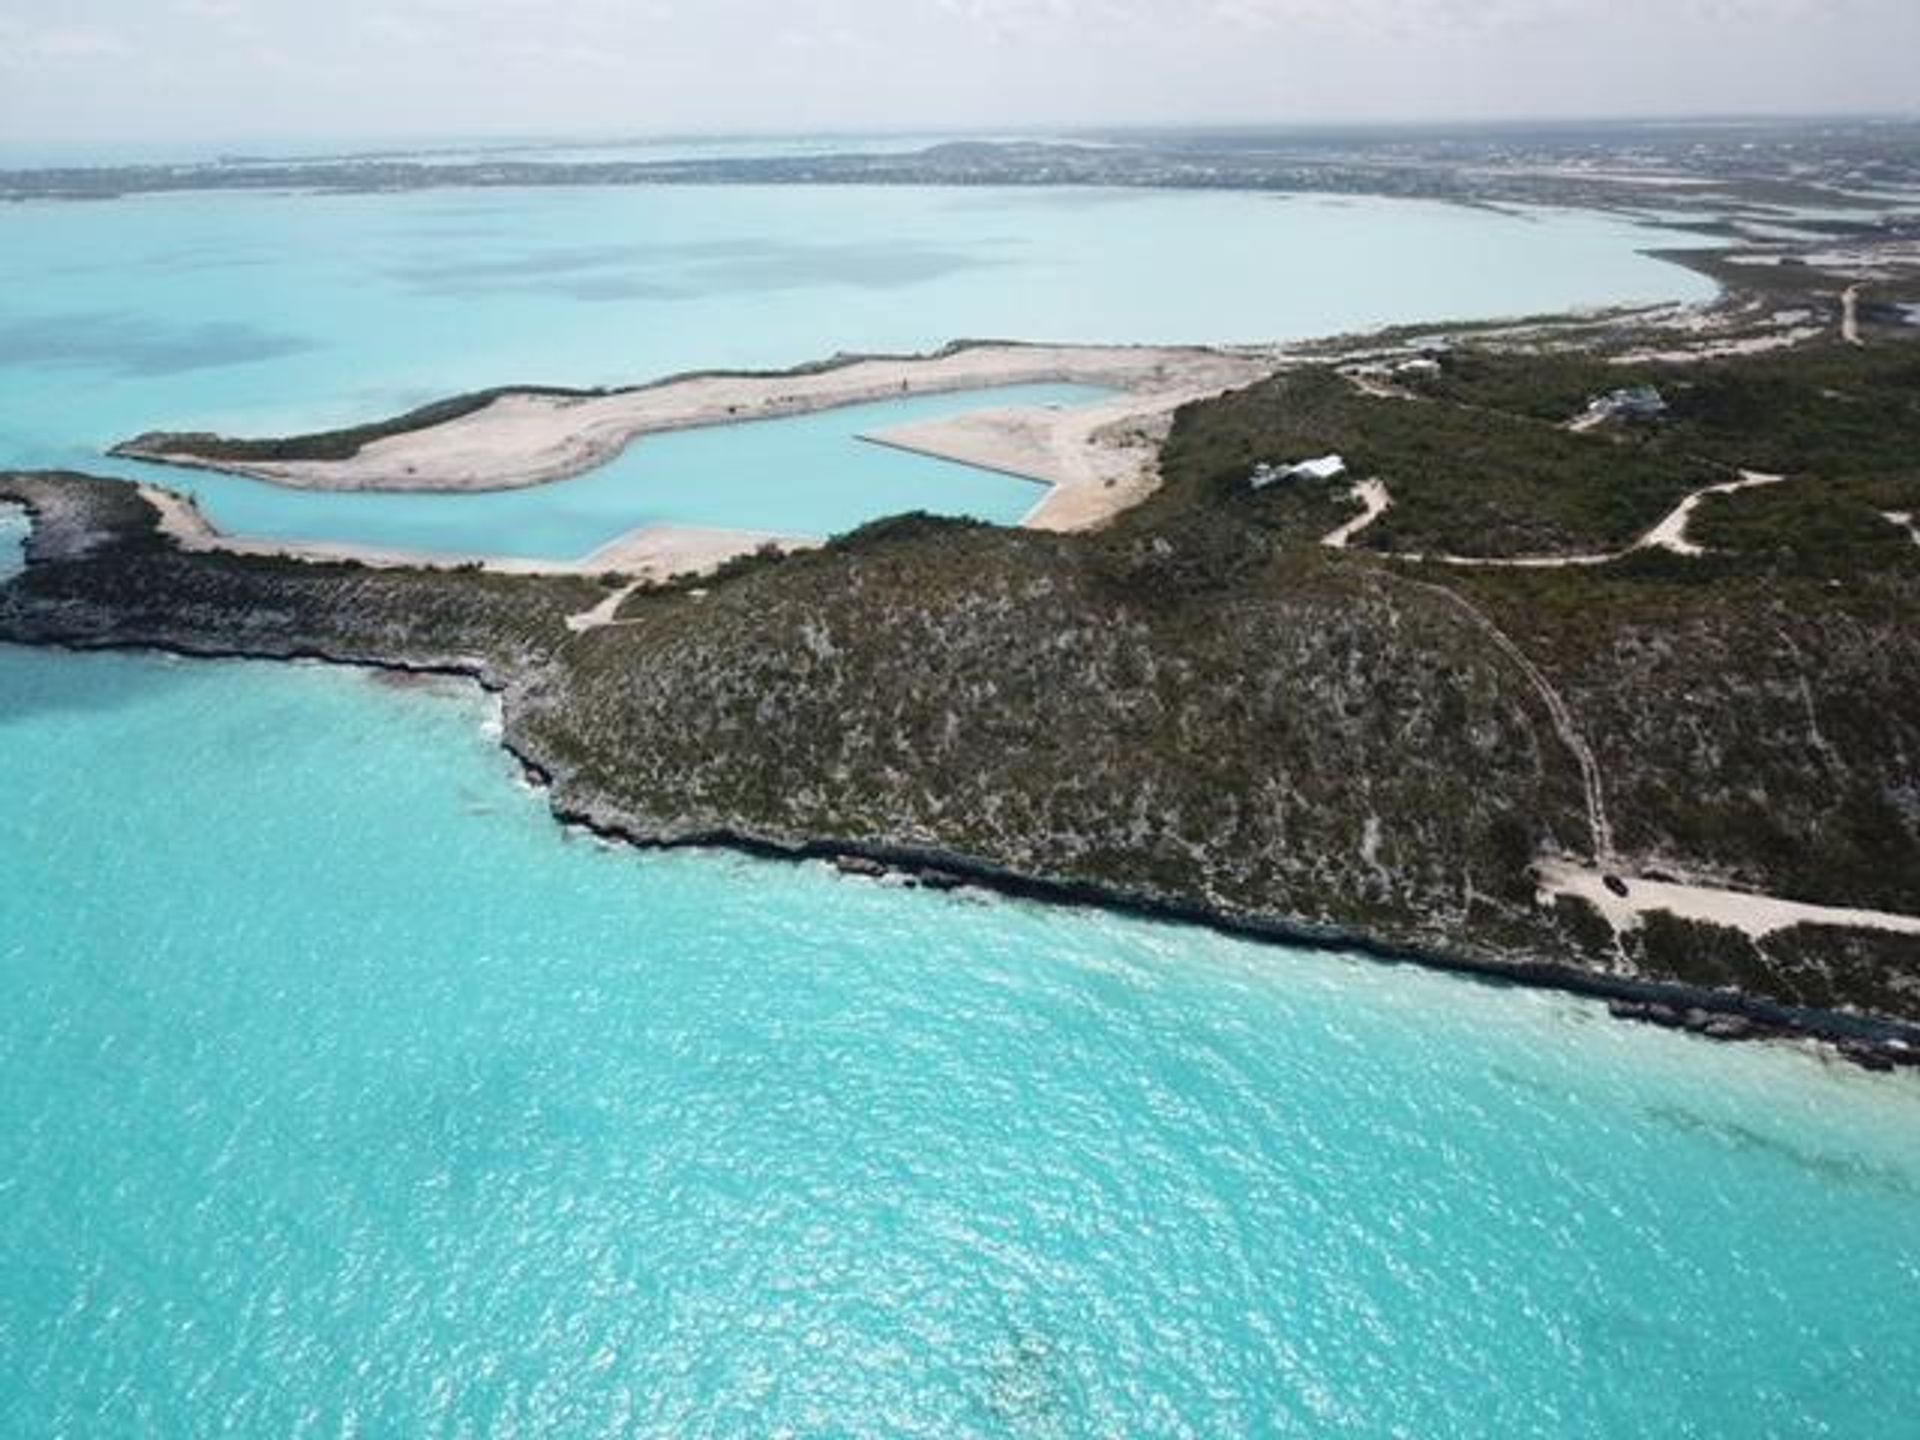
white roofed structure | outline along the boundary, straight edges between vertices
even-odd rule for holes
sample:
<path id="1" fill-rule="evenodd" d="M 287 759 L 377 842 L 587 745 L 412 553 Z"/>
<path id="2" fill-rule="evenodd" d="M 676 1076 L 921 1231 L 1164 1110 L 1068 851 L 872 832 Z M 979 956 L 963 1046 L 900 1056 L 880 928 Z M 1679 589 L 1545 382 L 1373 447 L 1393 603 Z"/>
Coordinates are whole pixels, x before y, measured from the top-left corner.
<path id="1" fill-rule="evenodd" d="M 1338 453 L 1285 466 L 1262 464 L 1255 467 L 1250 482 L 1253 489 L 1258 490 L 1274 484 L 1292 480 L 1306 480 L 1325 481 L 1336 479 L 1345 474 L 1347 467 L 1343 458 Z"/>

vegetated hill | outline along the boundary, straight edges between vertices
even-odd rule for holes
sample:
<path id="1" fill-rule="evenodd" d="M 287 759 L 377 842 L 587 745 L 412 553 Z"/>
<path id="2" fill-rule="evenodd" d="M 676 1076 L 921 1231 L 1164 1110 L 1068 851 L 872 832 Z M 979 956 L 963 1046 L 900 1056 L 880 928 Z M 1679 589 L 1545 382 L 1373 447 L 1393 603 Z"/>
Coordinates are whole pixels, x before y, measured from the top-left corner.
<path id="1" fill-rule="evenodd" d="M 1356 542 L 1372 550 L 1476 557 L 1583 554 L 1629 544 L 1690 492 L 1731 477 L 1722 464 L 1598 434 L 1572 434 L 1552 422 L 1450 401 L 1402 400 L 1366 395 L 1330 368 L 1289 372 L 1224 398 L 1176 428 L 1166 455 L 1166 469 L 1190 504 L 1209 504 L 1257 522 L 1271 501 L 1247 492 L 1247 471 L 1259 461 L 1283 463 L 1329 452 L 1342 454 L 1353 474 L 1386 478 L 1394 497 L 1394 510 Z"/>
<path id="2" fill-rule="evenodd" d="M 1876 509 L 1915 483 L 1894 457 L 1920 454 L 1908 390 L 1912 350 L 1826 351 L 1641 376 L 1683 398 L 1663 426 L 1572 436 L 1549 422 L 1517 361 L 1454 356 L 1429 398 L 1371 398 L 1328 371 L 1300 371 L 1181 413 L 1165 454 L 1163 489 L 1099 535 L 1057 536 L 910 517 L 877 524 L 811 554 L 744 562 L 709 580 L 637 592 L 614 625 L 572 637 L 562 621 L 606 593 L 594 582 L 307 566 L 173 553 L 104 481 L 15 481 L 14 492 L 98 510 L 115 542 L 85 558 L 49 557 L 0 593 L 0 635 L 412 661 L 472 656 L 508 689 L 508 733 L 519 750 L 553 775 L 562 808 L 650 839 L 725 838 L 927 855 L 1240 919 L 1323 926 L 1462 955 L 1685 981 L 1780 1001 L 1920 1018 L 1920 942 L 1801 928 L 1754 945 L 1739 934 L 1663 920 L 1620 938 L 1584 905 L 1538 905 L 1529 866 L 1544 852 L 1591 858 L 1596 844 L 1575 743 L 1591 748 L 1622 871 L 1669 870 L 1821 903 L 1920 911 L 1920 549 Z M 1791 454 L 1791 479 L 1701 507 L 1696 559 L 1649 551 L 1601 568 L 1469 569 L 1318 544 L 1354 507 L 1343 482 L 1249 490 L 1251 464 L 1332 450 L 1389 481 L 1397 507 L 1365 537 L 1386 551 L 1573 554 L 1615 547 L 1641 533 L 1692 488 Z M 1589 380 L 1547 367 L 1539 383 L 1578 400 Z M 1866 418 L 1822 430 L 1827 404 Z"/>
<path id="3" fill-rule="evenodd" d="M 1096 543 L 915 519 L 876 526 L 829 551 L 755 568 L 698 596 L 639 595 L 619 625 L 581 637 L 557 656 L 553 678 L 515 712 L 514 736 L 556 768 L 563 798 L 645 836 L 745 835 L 792 844 L 827 835 L 880 851 L 941 850 L 1049 881 L 1097 883 L 1135 895 L 1436 943 L 1473 928 L 1536 930 L 1527 864 L 1537 847 L 1587 844 L 1580 791 L 1532 687 L 1488 650 L 1475 624 L 1397 577 L 1276 550 L 1256 535 L 1160 532 Z"/>

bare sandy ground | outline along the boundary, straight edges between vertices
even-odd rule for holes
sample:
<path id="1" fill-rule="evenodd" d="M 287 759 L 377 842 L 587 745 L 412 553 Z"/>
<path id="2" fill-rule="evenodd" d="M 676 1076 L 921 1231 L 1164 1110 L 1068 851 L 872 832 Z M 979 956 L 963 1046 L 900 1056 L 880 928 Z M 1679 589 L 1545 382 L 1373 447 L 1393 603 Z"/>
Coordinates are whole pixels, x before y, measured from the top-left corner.
<path id="1" fill-rule="evenodd" d="M 1053 488 L 1036 496 L 1036 507 L 1024 521 L 1028 527 L 1060 531 L 1092 528 L 1142 500 L 1157 486 L 1157 456 L 1179 406 L 1218 392 L 1217 376 L 1201 385 L 1125 395 L 1086 406 L 1007 409 L 979 412 L 892 428 L 861 437 L 873 443 L 1039 481 Z"/>
<path id="2" fill-rule="evenodd" d="M 1565 861 L 1551 861 L 1538 867 L 1541 892 L 1547 896 L 1572 895 L 1592 903 L 1618 931 L 1638 929 L 1647 913 L 1663 910 L 1681 919 L 1706 922 L 1737 929 L 1756 939 L 1800 924 L 1879 930 L 1920 936 L 1920 917 L 1846 908 L 1829 907 L 1710 887 L 1624 877 L 1628 895 L 1619 896 L 1606 887 L 1602 872 Z"/>
<path id="3" fill-rule="evenodd" d="M 520 393 L 504 395 L 478 411 L 442 424 L 381 439 L 346 460 L 214 464 L 163 451 L 142 451 L 146 458 L 238 473 L 298 488 L 338 490 L 469 491 L 528 487 L 575 475 L 597 466 L 647 434 L 800 414 L 902 396 L 1041 382 L 1081 382 L 1126 390 L 1141 412 L 1149 415 L 1188 399 L 1250 382 L 1272 370 L 1272 360 L 1203 348 L 980 345 L 922 358 L 867 359 L 805 373 L 690 377 L 600 397 L 570 397 Z M 1127 413 L 1122 401 L 1108 418 Z"/>
<path id="4" fill-rule="evenodd" d="M 1682 364 L 1706 360 L 1760 354 L 1794 347 L 1827 333 L 1822 326 L 1811 325 L 1786 328 L 1762 335 L 1745 338 L 1713 341 L 1672 349 L 1646 348 L 1628 351 L 1608 357 L 1608 363 L 1622 367 L 1654 363 Z"/>
<path id="5" fill-rule="evenodd" d="M 475 563 L 493 572 L 513 574 L 620 574 L 643 580 L 659 580 L 678 575 L 706 573 L 728 560 L 771 544 L 785 551 L 814 547 L 818 540 L 767 533 L 659 525 L 643 527 L 576 561 L 547 561 L 251 538 L 229 535 L 217 529 L 189 497 L 154 486 L 140 486 L 140 493 L 160 512 L 160 529 L 185 550 L 274 556 L 318 562 L 355 561 L 375 567 L 416 567 L 451 568 Z"/>

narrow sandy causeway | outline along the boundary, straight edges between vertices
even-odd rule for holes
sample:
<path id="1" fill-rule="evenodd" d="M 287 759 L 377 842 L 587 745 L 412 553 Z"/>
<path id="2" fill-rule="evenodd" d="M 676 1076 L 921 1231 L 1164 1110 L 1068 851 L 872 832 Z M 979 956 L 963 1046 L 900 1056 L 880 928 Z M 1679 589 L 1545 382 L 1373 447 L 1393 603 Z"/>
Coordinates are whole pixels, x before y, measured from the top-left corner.
<path id="1" fill-rule="evenodd" d="M 800 373 L 691 377 L 602 396 L 578 397 L 509 392 L 466 416 L 371 442 L 349 459 L 233 463 L 200 461 L 193 456 L 131 442 L 119 451 L 142 458 L 228 471 L 298 488 L 338 490 L 461 491 L 522 488 L 576 475 L 603 463 L 646 434 L 780 417 L 905 396 L 1044 382 L 1084 383 L 1124 390 L 1129 395 L 1109 408 L 1108 419 L 1165 414 L 1180 402 L 1257 380 L 1274 367 L 1271 358 L 1201 348 L 980 345 L 921 358 L 869 359 Z"/>
<path id="2" fill-rule="evenodd" d="M 1627 892 L 1623 897 L 1609 888 L 1602 872 L 1565 861 L 1551 861 L 1538 866 L 1541 893 L 1548 896 L 1571 895 L 1590 902 L 1619 932 L 1639 928 L 1646 914 L 1661 910 L 1684 920 L 1705 922 L 1736 929 L 1756 939 L 1799 925 L 1868 929 L 1920 936 L 1920 917 L 1857 909 L 1820 906 L 1761 895 L 1674 882 L 1625 877 L 1621 881 Z"/>

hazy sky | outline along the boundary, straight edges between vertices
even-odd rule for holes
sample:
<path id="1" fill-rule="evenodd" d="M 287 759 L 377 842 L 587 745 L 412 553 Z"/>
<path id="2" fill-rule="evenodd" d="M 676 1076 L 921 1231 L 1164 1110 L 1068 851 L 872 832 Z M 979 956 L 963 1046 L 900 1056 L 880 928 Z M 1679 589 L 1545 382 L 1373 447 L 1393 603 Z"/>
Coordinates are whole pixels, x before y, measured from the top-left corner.
<path id="1" fill-rule="evenodd" d="M 0 143 L 66 138 L 262 137 L 962 128 L 1149 122 L 1896 110 L 1920 106 L 1920 0 L 0 0 Z"/>

